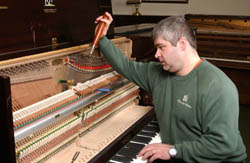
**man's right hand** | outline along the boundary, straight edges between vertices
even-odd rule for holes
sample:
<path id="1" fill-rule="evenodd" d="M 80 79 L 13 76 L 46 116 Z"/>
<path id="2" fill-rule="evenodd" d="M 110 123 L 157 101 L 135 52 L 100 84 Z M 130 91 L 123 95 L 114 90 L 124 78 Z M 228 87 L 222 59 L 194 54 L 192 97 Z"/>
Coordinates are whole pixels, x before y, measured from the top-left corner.
<path id="1" fill-rule="evenodd" d="M 95 22 L 96 24 L 100 22 L 106 23 L 105 24 L 102 35 L 101 34 L 101 38 L 105 36 L 106 36 L 108 30 L 111 23 L 112 23 L 113 19 L 110 13 L 106 12 L 103 14 L 107 17 L 105 18 L 104 19 L 103 15 L 96 18 Z M 97 26 L 95 30 L 96 31 L 98 26 Z"/>

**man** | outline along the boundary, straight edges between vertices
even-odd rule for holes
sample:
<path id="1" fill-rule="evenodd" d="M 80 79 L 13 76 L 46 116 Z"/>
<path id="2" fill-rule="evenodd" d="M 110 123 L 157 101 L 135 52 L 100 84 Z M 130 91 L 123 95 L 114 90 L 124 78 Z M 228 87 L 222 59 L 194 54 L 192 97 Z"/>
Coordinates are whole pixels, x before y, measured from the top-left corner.
<path id="1" fill-rule="evenodd" d="M 169 17 L 161 21 L 155 26 L 152 34 L 156 51 L 155 56 L 160 62 L 141 63 L 128 60 L 105 36 L 110 25 L 113 19 L 109 13 L 105 13 L 107 20 L 101 16 L 96 19 L 96 23 L 101 21 L 106 24 L 102 38 L 100 39 L 99 46 L 105 57 L 116 71 L 146 90 L 152 92 L 155 110 L 160 129 L 160 133 L 162 140 L 162 144 L 151 144 L 144 147 L 138 154 L 143 160 L 148 159 L 150 163 L 158 159 L 193 163 L 191 162 L 207 163 L 230 162 L 243 162 L 246 158 L 246 150 L 239 132 L 238 125 L 239 107 L 237 89 L 230 79 L 220 70 L 205 60 L 201 60 L 197 52 L 196 38 L 192 30 L 183 17 Z"/>

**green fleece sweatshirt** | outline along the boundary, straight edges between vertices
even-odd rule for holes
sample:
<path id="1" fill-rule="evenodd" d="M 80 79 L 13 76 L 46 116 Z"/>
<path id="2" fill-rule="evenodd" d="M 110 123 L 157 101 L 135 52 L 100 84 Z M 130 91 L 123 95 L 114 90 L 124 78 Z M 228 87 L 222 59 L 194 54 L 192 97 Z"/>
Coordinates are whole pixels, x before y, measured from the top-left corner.
<path id="1" fill-rule="evenodd" d="M 99 43 L 99 47 L 104 56 L 115 70 L 122 75 L 132 81 L 145 90 L 152 92 L 154 107 L 159 125 L 160 129 L 160 133 L 163 143 L 171 144 L 175 146 L 177 150 L 177 158 L 189 163 L 195 162 L 204 163 L 233 162 L 238 162 L 246 159 L 246 150 L 239 132 L 238 125 L 239 110 L 238 95 L 237 89 L 231 80 L 220 70 L 205 60 L 197 67 L 185 76 L 177 76 L 162 69 L 162 65 L 157 62 L 142 63 L 129 60 L 124 56 L 120 50 L 113 45 L 105 36 Z"/>

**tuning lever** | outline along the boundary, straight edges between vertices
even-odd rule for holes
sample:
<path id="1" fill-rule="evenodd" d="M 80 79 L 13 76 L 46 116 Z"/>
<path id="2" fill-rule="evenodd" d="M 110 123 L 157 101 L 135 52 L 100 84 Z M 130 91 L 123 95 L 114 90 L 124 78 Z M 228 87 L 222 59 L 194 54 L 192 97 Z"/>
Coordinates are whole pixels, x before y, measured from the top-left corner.
<path id="1" fill-rule="evenodd" d="M 96 46 L 97 46 L 100 38 L 103 33 L 104 27 L 105 27 L 105 23 L 104 22 L 100 22 L 98 25 L 95 35 L 94 39 L 92 43 L 92 46 L 90 51 L 90 55 L 92 55 Z M 104 13 L 103 18 L 106 19 L 107 19 L 107 17 Z"/>

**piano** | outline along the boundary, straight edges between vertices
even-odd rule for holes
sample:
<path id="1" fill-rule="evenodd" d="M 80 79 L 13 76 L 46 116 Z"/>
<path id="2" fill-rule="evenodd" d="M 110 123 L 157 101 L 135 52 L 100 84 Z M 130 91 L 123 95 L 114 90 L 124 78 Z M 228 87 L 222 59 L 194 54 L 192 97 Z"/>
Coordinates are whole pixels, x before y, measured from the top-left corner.
<path id="1" fill-rule="evenodd" d="M 6 60 L 0 62 L 0 75 L 10 80 L 6 81 L 9 91 L 9 95 L 7 99 L 9 103 L 5 105 L 2 112 L 8 114 L 8 123 L 1 124 L 9 127 L 9 138 L 13 142 L 9 145 L 12 152 L 14 162 L 71 162 L 73 158 L 79 162 L 103 162 L 108 160 L 121 147 L 126 143 L 147 123 L 154 118 L 155 115 L 151 106 L 139 106 L 139 87 L 127 80 L 112 69 L 103 58 L 97 48 L 92 56 L 88 55 L 90 50 L 91 44 L 85 44 L 78 46 L 62 49 Z M 131 40 L 124 37 L 120 37 L 112 40 L 116 46 L 120 48 L 127 57 L 131 59 Z"/>

